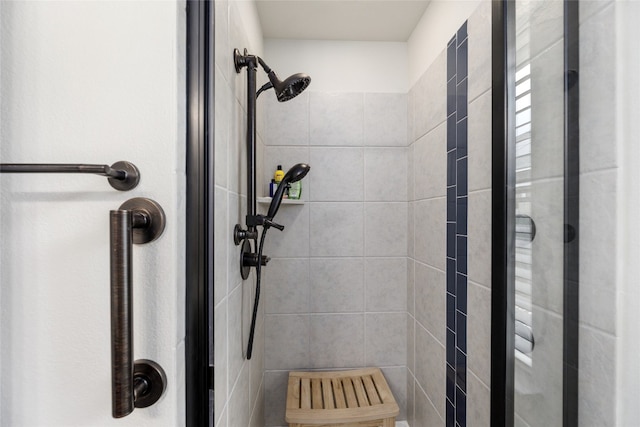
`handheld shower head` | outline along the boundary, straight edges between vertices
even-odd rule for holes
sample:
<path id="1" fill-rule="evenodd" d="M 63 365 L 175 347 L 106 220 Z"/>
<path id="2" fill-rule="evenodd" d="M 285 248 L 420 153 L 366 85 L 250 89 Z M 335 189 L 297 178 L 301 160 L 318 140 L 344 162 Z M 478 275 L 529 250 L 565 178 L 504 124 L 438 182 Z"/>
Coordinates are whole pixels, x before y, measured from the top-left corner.
<path id="1" fill-rule="evenodd" d="M 304 91 L 310 83 L 311 79 L 308 75 L 301 73 L 294 74 L 283 81 L 280 80 L 272 69 L 268 74 L 270 82 L 273 87 L 279 102 L 285 102 L 295 97 Z"/>
<path id="2" fill-rule="evenodd" d="M 273 197 L 266 217 L 270 220 L 274 218 L 281 204 L 286 187 L 290 183 L 296 182 L 304 178 L 310 170 L 310 165 L 303 163 L 298 163 L 287 171 L 279 185 Z"/>

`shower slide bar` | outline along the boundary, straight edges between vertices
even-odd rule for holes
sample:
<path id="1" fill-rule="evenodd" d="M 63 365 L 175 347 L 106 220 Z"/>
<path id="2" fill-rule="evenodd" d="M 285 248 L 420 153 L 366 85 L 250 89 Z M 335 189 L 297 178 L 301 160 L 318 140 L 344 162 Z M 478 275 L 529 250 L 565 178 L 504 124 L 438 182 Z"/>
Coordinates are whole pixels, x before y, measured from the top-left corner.
<path id="1" fill-rule="evenodd" d="M 127 416 L 136 408 L 142 408 L 150 406 L 157 402 L 165 391 L 167 381 L 165 373 L 161 366 L 153 361 L 145 359 L 133 360 L 133 332 L 132 247 L 133 243 L 142 244 L 156 240 L 163 232 L 166 220 L 163 209 L 155 201 L 144 198 L 133 198 L 121 205 L 119 209 L 110 211 L 110 270 L 111 292 L 111 349 L 112 371 L 112 414 L 115 419 Z"/>
<path id="2" fill-rule="evenodd" d="M 125 161 L 119 161 L 110 166 L 106 165 L 84 164 L 22 164 L 0 163 L 0 173 L 80 173 L 93 174 L 107 177 L 110 185 L 115 189 L 121 191 L 127 191 L 136 187 L 140 180 L 140 174 L 138 168 L 132 163 Z"/>

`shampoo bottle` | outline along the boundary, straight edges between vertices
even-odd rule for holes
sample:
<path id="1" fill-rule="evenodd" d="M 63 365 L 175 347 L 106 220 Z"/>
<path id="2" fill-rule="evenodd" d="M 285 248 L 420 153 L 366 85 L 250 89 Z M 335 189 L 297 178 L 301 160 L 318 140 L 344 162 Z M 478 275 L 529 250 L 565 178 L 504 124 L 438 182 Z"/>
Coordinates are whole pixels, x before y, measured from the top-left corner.
<path id="1" fill-rule="evenodd" d="M 282 165 L 278 165 L 274 175 L 275 188 L 274 186 L 273 191 L 275 194 L 275 189 L 280 185 L 284 176 L 284 172 L 282 169 Z M 287 193 L 285 190 L 284 196 L 285 198 L 287 197 Z"/>
<path id="2" fill-rule="evenodd" d="M 284 172 L 281 165 L 279 165 L 278 164 L 277 169 L 274 174 L 274 180 L 277 185 L 279 185 L 282 180 L 284 176 Z"/>

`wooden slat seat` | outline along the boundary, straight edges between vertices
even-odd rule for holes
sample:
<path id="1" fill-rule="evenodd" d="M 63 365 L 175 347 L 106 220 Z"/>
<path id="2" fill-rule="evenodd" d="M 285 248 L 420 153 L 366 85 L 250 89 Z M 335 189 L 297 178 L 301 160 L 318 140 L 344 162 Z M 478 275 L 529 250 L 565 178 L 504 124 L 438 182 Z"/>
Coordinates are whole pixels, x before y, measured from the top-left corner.
<path id="1" fill-rule="evenodd" d="M 382 427 L 395 427 L 395 418 L 399 413 L 399 408 L 383 375 L 379 368 L 367 368 L 355 370 L 343 371 L 290 372 L 288 386 L 285 418 L 291 427 L 333 426 Z"/>

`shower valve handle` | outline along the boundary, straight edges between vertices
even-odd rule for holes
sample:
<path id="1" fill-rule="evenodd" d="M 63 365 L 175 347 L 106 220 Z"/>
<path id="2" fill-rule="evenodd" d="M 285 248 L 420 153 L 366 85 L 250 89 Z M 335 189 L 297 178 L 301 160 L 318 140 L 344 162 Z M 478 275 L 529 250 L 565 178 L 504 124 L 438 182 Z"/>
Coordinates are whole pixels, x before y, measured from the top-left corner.
<path id="1" fill-rule="evenodd" d="M 242 256 L 242 265 L 246 267 L 256 267 L 258 264 L 258 255 L 254 253 L 244 253 Z M 265 267 L 271 259 L 270 257 L 264 255 L 261 257 L 260 264 Z"/>
<path id="2" fill-rule="evenodd" d="M 273 227 L 281 231 L 283 231 L 285 227 L 285 226 L 278 224 L 267 218 L 264 218 L 263 222 L 264 226 L 269 227 Z"/>

